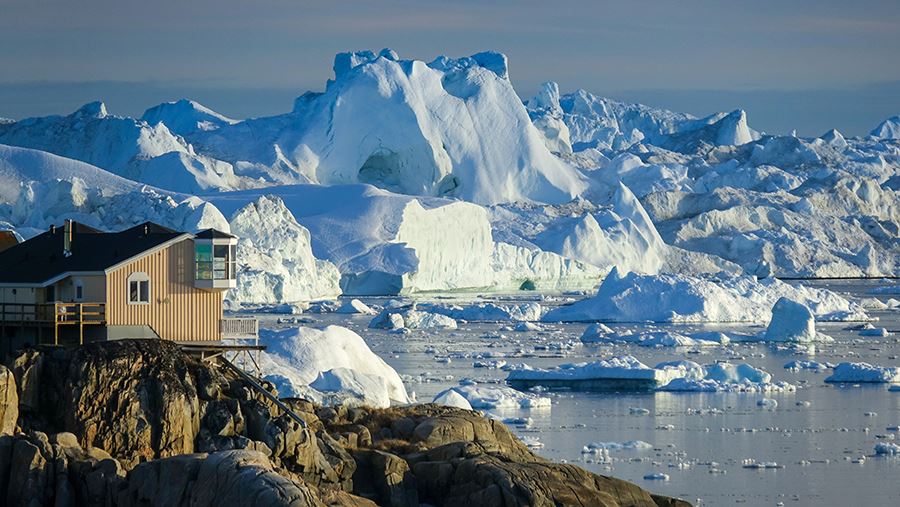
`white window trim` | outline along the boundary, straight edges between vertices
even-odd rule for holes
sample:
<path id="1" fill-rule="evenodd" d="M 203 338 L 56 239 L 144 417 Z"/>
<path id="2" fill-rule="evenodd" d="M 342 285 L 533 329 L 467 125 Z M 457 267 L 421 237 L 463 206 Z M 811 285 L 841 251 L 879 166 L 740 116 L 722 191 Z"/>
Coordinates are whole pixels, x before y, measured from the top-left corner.
<path id="1" fill-rule="evenodd" d="M 126 284 L 126 294 L 128 305 L 149 305 L 152 298 L 152 285 L 149 276 L 143 272 L 134 272 L 127 277 Z M 131 293 L 130 286 L 132 282 L 147 282 L 147 301 L 131 301 Z M 140 297 L 140 288 L 139 290 L 138 297 Z"/>

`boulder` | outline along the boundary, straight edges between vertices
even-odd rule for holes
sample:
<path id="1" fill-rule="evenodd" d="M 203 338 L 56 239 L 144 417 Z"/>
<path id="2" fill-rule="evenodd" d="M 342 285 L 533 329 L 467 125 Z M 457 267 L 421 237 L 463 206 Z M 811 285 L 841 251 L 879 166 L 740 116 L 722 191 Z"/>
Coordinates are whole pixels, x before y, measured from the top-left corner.
<path id="1" fill-rule="evenodd" d="M 17 425 L 19 410 L 19 401 L 15 379 L 13 374 L 9 369 L 0 364 L 0 435 L 10 435 L 15 433 Z"/>
<path id="2" fill-rule="evenodd" d="M 151 507 L 155 506 L 188 507 L 239 507 L 251 505 L 266 507 L 290 506 L 294 507 L 323 505 L 310 488 L 278 474 L 266 456 L 259 452 L 243 450 L 234 450 L 208 454 L 188 454 L 152 461 L 138 465 L 129 473 L 127 485 L 118 495 L 117 504 L 124 507 L 132 506 Z"/>

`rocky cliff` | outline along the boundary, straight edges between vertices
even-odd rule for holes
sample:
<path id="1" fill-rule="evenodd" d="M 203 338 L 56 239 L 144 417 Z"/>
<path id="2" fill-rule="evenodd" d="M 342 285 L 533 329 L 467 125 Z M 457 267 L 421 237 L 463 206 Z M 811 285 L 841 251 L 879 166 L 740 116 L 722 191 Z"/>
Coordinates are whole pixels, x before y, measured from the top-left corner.
<path id="1" fill-rule="evenodd" d="M 597 505 L 646 507 L 688 505 L 679 500 L 654 496 L 631 483 L 590 473 L 576 466 L 551 462 L 533 455 L 504 425 L 469 411 L 431 405 L 384 409 L 319 407 L 303 400 L 284 400 L 305 424 L 301 424 L 235 374 L 214 362 L 203 362 L 183 353 L 175 344 L 142 340 L 99 343 L 77 348 L 46 348 L 24 351 L 0 368 L 0 503 L 11 506 L 240 506 L 371 505 L 414 506 L 422 504 L 453 506 Z"/>

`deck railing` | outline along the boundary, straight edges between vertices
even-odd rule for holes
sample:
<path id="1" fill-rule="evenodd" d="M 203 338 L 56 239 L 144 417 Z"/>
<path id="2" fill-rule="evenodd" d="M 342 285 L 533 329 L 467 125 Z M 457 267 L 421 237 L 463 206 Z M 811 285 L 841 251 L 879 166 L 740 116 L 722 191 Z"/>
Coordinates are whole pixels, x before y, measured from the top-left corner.
<path id="1" fill-rule="evenodd" d="M 254 318 L 225 318 L 220 320 L 220 332 L 223 339 L 234 338 L 258 338 L 258 320 Z"/>
<path id="2" fill-rule="evenodd" d="M 73 302 L 69 303 L 57 302 L 55 303 L 33 304 L 7 303 L 0 303 L 0 322 L 11 324 L 15 323 L 24 325 L 33 324 L 103 324 L 106 320 L 105 303 L 89 302 Z"/>

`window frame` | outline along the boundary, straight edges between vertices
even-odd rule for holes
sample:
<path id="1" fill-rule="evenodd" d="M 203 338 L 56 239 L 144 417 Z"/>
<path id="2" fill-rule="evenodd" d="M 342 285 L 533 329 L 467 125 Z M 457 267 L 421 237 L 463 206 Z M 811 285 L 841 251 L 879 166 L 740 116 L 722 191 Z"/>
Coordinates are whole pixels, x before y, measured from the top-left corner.
<path id="1" fill-rule="evenodd" d="M 83 280 L 79 279 L 75 279 L 73 282 L 73 297 L 74 301 L 79 302 L 84 301 L 84 285 Z"/>
<path id="2" fill-rule="evenodd" d="M 126 293 L 127 303 L 130 305 L 149 305 L 152 298 L 152 288 L 150 278 L 145 272 L 134 272 L 129 275 L 126 281 Z M 146 283 L 146 300 L 142 300 L 142 285 Z M 136 284 L 136 299 L 132 299 L 132 284 Z"/>

